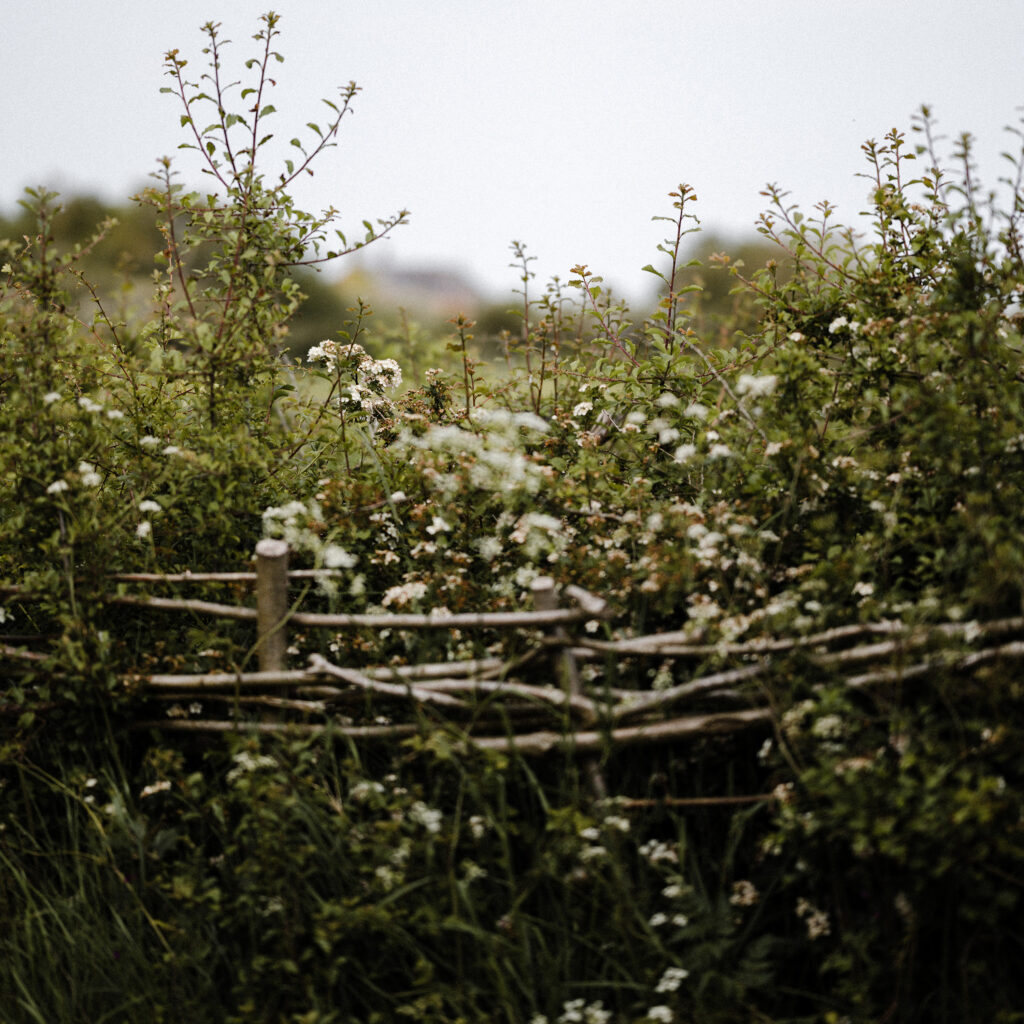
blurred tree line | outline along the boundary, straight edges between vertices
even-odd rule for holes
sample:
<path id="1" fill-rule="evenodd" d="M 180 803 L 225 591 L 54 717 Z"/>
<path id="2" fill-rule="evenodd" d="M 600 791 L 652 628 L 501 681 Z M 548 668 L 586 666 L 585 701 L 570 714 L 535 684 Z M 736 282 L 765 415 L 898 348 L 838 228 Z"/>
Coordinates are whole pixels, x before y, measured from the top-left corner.
<path id="1" fill-rule="evenodd" d="M 149 308 L 153 273 L 166 274 L 166 267 L 157 259 L 166 245 L 156 223 L 156 209 L 142 204 L 110 205 L 93 196 L 86 195 L 59 199 L 59 209 L 51 223 L 51 240 L 60 251 L 82 250 L 75 267 L 94 288 L 111 315 L 128 323 L 148 321 L 152 312 Z M 305 268 L 296 268 L 294 276 L 306 296 L 298 313 L 290 325 L 288 352 L 296 360 L 321 339 L 335 336 L 354 301 L 337 282 Z M 0 239 L 12 240 L 14 253 L 33 240 L 37 229 L 34 215 L 25 207 L 18 212 L 0 216 Z M 84 289 L 80 296 L 84 315 L 92 299 Z"/>
<path id="2" fill-rule="evenodd" d="M 109 314 L 128 323 L 148 320 L 153 273 L 167 273 L 157 258 L 165 246 L 152 207 L 139 204 L 111 205 L 94 196 L 83 195 L 60 200 L 60 208 L 52 221 L 52 240 L 61 251 L 82 250 L 75 267 L 96 290 Z M 694 236 L 685 261 L 699 261 L 677 271 L 676 287 L 699 286 L 700 290 L 686 293 L 682 304 L 691 317 L 691 326 L 706 345 L 725 345 L 736 330 L 755 334 L 760 317 L 754 296 L 748 288 L 733 293 L 738 282 L 728 267 L 740 267 L 745 278 L 775 260 L 779 280 L 787 280 L 791 273 L 778 247 L 757 235 L 739 239 L 707 231 Z M 288 349 L 293 360 L 300 361 L 309 347 L 326 338 L 336 338 L 358 297 L 345 283 L 302 267 L 294 272 L 305 298 L 290 326 Z M 419 310 L 402 308 L 397 300 L 377 310 L 375 330 L 387 354 L 409 361 L 413 372 L 452 328 Z M 464 311 L 476 319 L 475 339 L 483 356 L 496 359 L 505 348 L 501 338 L 518 336 L 522 328 L 521 311 L 514 308 L 517 300 L 511 294 L 507 300 L 484 302 L 476 309 Z M 0 216 L 0 237 L 12 240 L 15 250 L 36 232 L 33 216 L 24 208 L 18 212 Z M 651 295 L 641 300 L 634 312 L 637 322 L 654 311 L 658 289 L 652 288 Z M 83 288 L 80 297 L 84 317 L 91 317 L 89 294 Z"/>

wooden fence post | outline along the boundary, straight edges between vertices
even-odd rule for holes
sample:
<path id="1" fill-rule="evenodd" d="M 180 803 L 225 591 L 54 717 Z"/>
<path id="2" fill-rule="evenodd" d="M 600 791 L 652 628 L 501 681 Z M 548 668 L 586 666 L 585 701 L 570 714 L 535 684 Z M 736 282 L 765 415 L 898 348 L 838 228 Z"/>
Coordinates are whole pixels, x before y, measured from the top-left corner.
<path id="1" fill-rule="evenodd" d="M 260 671 L 278 671 L 286 668 L 287 634 L 285 619 L 289 608 L 288 593 L 288 545 L 284 540 L 265 538 L 258 542 L 255 549 L 256 561 L 257 632 L 258 636 L 257 647 Z"/>
<path id="2" fill-rule="evenodd" d="M 565 691 L 571 696 L 582 695 L 583 691 L 577 660 L 566 646 L 557 653 L 555 660 L 556 670 L 561 679 Z M 559 595 L 554 581 L 551 577 L 541 576 L 535 579 L 531 585 L 535 609 L 539 611 L 550 611 L 559 608 Z M 599 759 L 593 756 L 585 758 L 583 764 L 585 776 L 592 796 L 598 800 L 607 796 L 607 787 L 600 769 Z M 552 631 L 553 635 L 568 642 L 570 638 L 563 626 L 556 626 Z"/>

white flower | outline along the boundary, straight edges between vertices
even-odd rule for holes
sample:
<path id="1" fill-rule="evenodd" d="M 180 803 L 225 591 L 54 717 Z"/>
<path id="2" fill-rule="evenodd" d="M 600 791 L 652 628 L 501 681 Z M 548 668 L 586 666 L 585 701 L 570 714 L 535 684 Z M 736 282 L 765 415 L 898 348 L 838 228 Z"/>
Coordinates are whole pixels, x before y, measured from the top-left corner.
<path id="1" fill-rule="evenodd" d="M 657 912 L 650 917 L 649 922 L 650 927 L 655 928 L 660 927 L 667 923 L 669 919 L 667 914 L 661 912 Z"/>
<path id="2" fill-rule="evenodd" d="M 593 403 L 588 401 L 578 403 L 573 409 L 572 414 L 574 418 L 585 416 L 593 410 Z"/>
<path id="3" fill-rule="evenodd" d="M 426 528 L 427 533 L 433 536 L 439 533 L 446 532 L 450 532 L 451 526 L 441 516 L 433 516 L 431 525 Z"/>
<path id="4" fill-rule="evenodd" d="M 674 461 L 678 463 L 685 463 L 695 455 L 697 451 L 696 445 L 690 443 L 686 443 L 677 448 L 674 455 Z"/>
<path id="5" fill-rule="evenodd" d="M 875 587 L 873 583 L 860 581 L 854 585 L 853 590 L 854 595 L 858 596 L 867 597 L 873 595 L 875 591 Z"/>
<path id="6" fill-rule="evenodd" d="M 78 401 L 78 405 L 87 412 L 94 413 L 102 412 L 102 405 L 85 396 L 81 396 Z"/>
<path id="7" fill-rule="evenodd" d="M 482 559 L 489 562 L 502 553 L 503 547 L 501 540 L 493 536 L 485 536 L 475 540 L 474 543 Z"/>
<path id="8" fill-rule="evenodd" d="M 751 374 L 740 374 L 737 386 L 737 392 L 742 395 L 748 394 L 755 398 L 771 394 L 777 385 L 777 377 L 773 375 L 758 376 Z"/>
<path id="9" fill-rule="evenodd" d="M 741 880 L 734 882 L 731 895 L 729 901 L 732 905 L 746 907 L 751 906 L 758 902 L 760 895 L 756 887 L 753 883 L 748 880 Z"/>
<path id="10" fill-rule="evenodd" d="M 681 967 L 669 967 L 664 972 L 655 989 L 655 993 L 664 993 L 676 991 L 684 980 L 689 976 L 689 971 Z"/>
<path id="11" fill-rule="evenodd" d="M 659 443 L 666 446 L 678 440 L 680 436 L 679 430 L 673 427 L 667 427 L 660 430 L 658 435 Z"/>
<path id="12" fill-rule="evenodd" d="M 804 340 L 804 336 L 800 331 L 795 331 L 788 334 L 788 339 L 795 342 L 799 342 Z"/>
<path id="13" fill-rule="evenodd" d="M 156 501 L 149 499 L 145 499 L 140 502 L 138 507 L 140 512 L 158 512 L 163 511 L 161 507 Z"/>
<path id="14" fill-rule="evenodd" d="M 56 480 L 47 487 L 46 491 L 50 494 L 57 494 L 69 490 L 69 484 L 64 480 Z"/>
<path id="15" fill-rule="evenodd" d="M 326 568 L 332 569 L 341 568 L 348 569 L 352 568 L 357 564 L 358 558 L 336 544 L 328 544 L 323 550 L 323 563 Z"/>
<path id="16" fill-rule="evenodd" d="M 99 486 L 102 481 L 101 475 L 97 473 L 94 466 L 90 463 L 84 461 L 79 463 L 78 467 L 78 471 L 81 477 L 82 486 L 91 488 Z"/>
<path id="17" fill-rule="evenodd" d="M 162 454 L 170 456 L 177 455 L 181 454 L 182 450 L 181 448 L 175 445 L 168 445 L 162 450 Z"/>
<path id="18" fill-rule="evenodd" d="M 409 808 L 409 819 L 422 826 L 431 834 L 436 834 L 440 832 L 443 819 L 442 811 L 430 807 L 421 801 L 417 801 Z"/>
<path id="19" fill-rule="evenodd" d="M 145 798 L 160 792 L 171 790 L 171 783 L 167 780 L 162 780 L 148 785 L 141 790 L 140 797 Z"/>
<path id="20" fill-rule="evenodd" d="M 827 913 L 816 907 L 803 898 L 797 900 L 796 911 L 797 915 L 805 921 L 809 939 L 814 940 L 820 937 L 829 935 L 831 931 L 829 917 Z"/>
<path id="21" fill-rule="evenodd" d="M 140 539 L 146 539 L 151 535 L 152 527 L 150 522 L 145 520 L 138 523 L 136 530 L 136 536 Z"/>
<path id="22" fill-rule="evenodd" d="M 830 324 L 828 329 L 830 334 L 834 334 L 841 329 L 849 324 L 847 317 L 841 316 L 834 319 Z"/>
<path id="23" fill-rule="evenodd" d="M 708 412 L 708 408 L 701 403 L 695 402 L 687 406 L 684 412 L 685 416 L 702 421 L 706 419 Z"/>
<path id="24" fill-rule="evenodd" d="M 659 407 L 666 408 L 675 407 L 679 405 L 680 401 L 676 395 L 668 392 L 664 392 L 657 398 L 657 404 Z"/>
<path id="25" fill-rule="evenodd" d="M 59 392 L 51 391 L 44 395 L 42 400 L 44 404 L 48 405 L 60 400 L 62 396 Z"/>
<path id="26" fill-rule="evenodd" d="M 111 409 L 106 412 L 107 418 L 111 420 L 120 420 L 124 418 L 124 415 L 123 411 L 116 409 Z"/>
<path id="27" fill-rule="evenodd" d="M 709 457 L 711 460 L 730 457 L 732 452 L 729 446 L 723 443 L 719 443 L 711 446 L 709 450 Z"/>
<path id="28" fill-rule="evenodd" d="M 656 1024 L 670 1024 L 673 1020 L 673 1012 L 669 1006 L 665 1005 L 659 1005 L 650 1008 L 647 1013 L 647 1019 Z"/>
<path id="29" fill-rule="evenodd" d="M 424 582 L 415 581 L 392 587 L 387 590 L 383 596 L 381 603 L 384 607 L 394 604 L 403 606 L 424 596 L 427 591 L 427 586 Z"/>

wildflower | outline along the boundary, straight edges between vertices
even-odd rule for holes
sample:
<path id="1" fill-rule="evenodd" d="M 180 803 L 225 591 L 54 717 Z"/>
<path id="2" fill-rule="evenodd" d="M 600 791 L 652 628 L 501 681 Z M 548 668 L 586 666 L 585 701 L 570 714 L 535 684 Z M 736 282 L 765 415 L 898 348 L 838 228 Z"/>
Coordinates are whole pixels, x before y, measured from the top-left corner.
<path id="1" fill-rule="evenodd" d="M 139 512 L 158 512 L 163 511 L 161 507 L 156 501 L 149 499 L 144 499 L 139 504 Z"/>
<path id="2" fill-rule="evenodd" d="M 348 569 L 352 568 L 357 564 L 358 560 L 357 556 L 353 555 L 338 545 L 334 544 L 328 544 L 323 550 L 323 563 L 325 567 L 330 569 L 341 568 Z"/>
<path id="3" fill-rule="evenodd" d="M 662 895 L 665 899 L 671 900 L 676 899 L 683 895 L 684 890 L 682 884 L 674 883 L 663 888 Z"/>
<path id="4" fill-rule="evenodd" d="M 42 400 L 44 404 L 49 405 L 61 399 L 61 392 L 51 391 L 44 395 Z"/>
<path id="5" fill-rule="evenodd" d="M 853 586 L 853 592 L 855 596 L 869 597 L 875 593 L 875 587 L 873 583 L 860 581 Z"/>
<path id="6" fill-rule="evenodd" d="M 118 409 L 111 409 L 106 412 L 107 419 L 112 420 L 120 420 L 124 418 L 124 412 Z"/>
<path id="7" fill-rule="evenodd" d="M 79 463 L 78 468 L 78 473 L 80 474 L 82 486 L 91 488 L 99 486 L 102 481 L 102 477 L 96 471 L 94 466 L 90 463 L 84 461 Z"/>
<path id="8" fill-rule="evenodd" d="M 681 984 L 689 975 L 689 971 L 685 968 L 672 966 L 665 970 L 655 989 L 656 993 L 665 993 L 677 991 Z"/>
<path id="9" fill-rule="evenodd" d="M 440 833 L 443 816 L 441 811 L 430 807 L 421 801 L 416 801 L 409 810 L 409 819 L 422 826 L 431 834 Z"/>
<path id="10" fill-rule="evenodd" d="M 47 493 L 52 494 L 57 494 L 69 490 L 69 484 L 64 480 L 56 480 L 49 485 L 46 489 Z"/>
<path id="11" fill-rule="evenodd" d="M 673 1020 L 673 1012 L 669 1006 L 665 1005 L 659 1005 L 650 1008 L 647 1013 L 647 1019 L 656 1024 L 670 1024 Z"/>
<path id="12" fill-rule="evenodd" d="M 729 901 L 733 906 L 749 907 L 758 902 L 760 895 L 753 883 L 748 880 L 741 880 L 734 882 L 731 895 Z"/>
<path id="13" fill-rule="evenodd" d="M 777 384 L 777 377 L 773 375 L 758 376 L 751 374 L 741 374 L 739 378 L 736 391 L 741 395 L 748 394 L 755 398 L 772 394 Z"/>
<path id="14" fill-rule="evenodd" d="M 151 535 L 152 527 L 149 521 L 144 520 L 139 522 L 136 528 L 136 535 L 138 539 L 142 540 L 147 538 Z"/>
<path id="15" fill-rule="evenodd" d="M 573 409 L 572 414 L 574 418 L 585 416 L 593 410 L 593 403 L 588 401 L 578 403 Z"/>
<path id="16" fill-rule="evenodd" d="M 812 735 L 820 739 L 835 739 L 841 737 L 843 732 L 843 721 L 838 715 L 832 714 L 828 714 L 820 717 L 814 722 L 810 730 Z"/>
<path id="17" fill-rule="evenodd" d="M 830 334 L 835 334 L 844 327 L 848 326 L 849 322 L 847 317 L 843 316 L 839 316 L 830 323 L 828 329 Z"/>
<path id="18" fill-rule="evenodd" d="M 363 360 L 358 369 L 358 378 L 360 382 L 376 390 L 399 387 L 402 382 L 402 373 L 399 365 L 395 359 L 374 360 L 368 358 Z"/>
<path id="19" fill-rule="evenodd" d="M 658 434 L 659 443 L 666 446 L 673 443 L 679 439 L 680 435 L 680 431 L 673 427 L 665 427 L 660 430 Z"/>
<path id="20" fill-rule="evenodd" d="M 450 532 L 451 526 L 442 517 L 434 515 L 432 519 L 431 525 L 426 528 L 427 533 L 433 536 L 441 532 Z"/>
<path id="21" fill-rule="evenodd" d="M 830 934 L 831 930 L 828 914 L 816 907 L 804 898 L 799 898 L 796 907 L 796 914 L 805 921 L 809 939 L 813 940 Z"/>
<path id="22" fill-rule="evenodd" d="M 662 912 L 655 912 L 650 918 L 648 924 L 653 928 L 661 927 L 669 921 L 668 915 Z"/>
<path id="23" fill-rule="evenodd" d="M 729 446 L 722 443 L 712 445 L 709 451 L 709 457 L 711 460 L 730 457 L 732 452 Z"/>
<path id="24" fill-rule="evenodd" d="M 384 607 L 394 604 L 402 606 L 421 598 L 427 593 L 427 585 L 419 581 L 412 581 L 401 585 L 391 587 L 384 594 L 381 603 Z"/>
<path id="25" fill-rule="evenodd" d="M 162 780 L 148 785 L 141 790 L 140 797 L 145 798 L 160 792 L 171 790 L 171 783 L 167 780 Z"/>
<path id="26" fill-rule="evenodd" d="M 145 435 L 139 439 L 139 444 L 145 448 L 153 448 L 160 444 L 160 439 L 152 435 Z"/>
<path id="27" fill-rule="evenodd" d="M 696 454 L 697 450 L 696 446 L 691 443 L 687 443 L 678 447 L 674 454 L 674 461 L 681 464 L 686 462 Z"/>
<path id="28" fill-rule="evenodd" d="M 102 411 L 102 405 L 85 396 L 81 396 L 78 401 L 78 404 L 81 408 L 90 413 L 97 413 Z"/>
<path id="29" fill-rule="evenodd" d="M 663 862 L 678 863 L 678 853 L 672 846 L 660 840 L 652 839 L 642 845 L 639 849 L 639 853 L 653 865 Z"/>
<path id="30" fill-rule="evenodd" d="M 162 450 L 162 454 L 170 456 L 182 454 L 182 449 L 175 445 L 168 445 Z"/>
<path id="31" fill-rule="evenodd" d="M 668 392 L 664 392 L 657 398 L 657 406 L 664 408 L 669 408 L 678 406 L 680 402 L 679 398 L 675 395 Z"/>
<path id="32" fill-rule="evenodd" d="M 684 416 L 702 421 L 706 419 L 708 412 L 708 408 L 703 403 L 695 402 L 687 406 L 684 412 Z"/>

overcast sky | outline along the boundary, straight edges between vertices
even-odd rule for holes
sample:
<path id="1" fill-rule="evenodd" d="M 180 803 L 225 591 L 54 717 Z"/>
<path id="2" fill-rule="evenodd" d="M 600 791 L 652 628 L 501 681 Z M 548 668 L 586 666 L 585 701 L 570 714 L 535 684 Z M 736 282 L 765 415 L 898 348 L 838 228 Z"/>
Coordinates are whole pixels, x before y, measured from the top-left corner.
<path id="1" fill-rule="evenodd" d="M 664 233 L 651 215 L 671 212 L 666 194 L 683 181 L 696 187 L 704 228 L 752 233 L 766 182 L 778 182 L 805 208 L 826 197 L 851 221 L 865 203 L 861 144 L 895 126 L 909 131 L 914 111 L 927 102 L 951 139 L 966 129 L 976 136 L 982 176 L 992 183 L 1005 171 L 997 155 L 1013 141 L 1002 128 L 1019 120 L 1024 99 L 1024 0 L 588 0 L 333 0 L 316 3 L 280 0 L 282 53 L 269 128 L 288 141 L 309 120 L 323 120 L 319 100 L 353 78 L 363 88 L 338 140 L 296 194 L 307 209 L 339 208 L 346 228 L 408 207 L 413 218 L 376 253 L 401 265 L 429 263 L 461 266 L 486 288 L 506 290 L 517 284 L 508 244 L 518 238 L 535 257 L 539 283 L 580 261 L 630 295 L 644 294 L 654 280 L 640 271 Z M 41 183 L 122 202 L 143 183 L 160 155 L 173 154 L 186 182 L 201 184 L 195 154 L 175 151 L 184 136 L 175 99 L 162 93 L 164 51 L 176 47 L 200 73 L 203 21 L 222 21 L 231 75 L 242 78 L 264 3 L 235 0 L 177 0 L 173 2 L 35 0 L 4 5 L 0 50 L 0 207 L 10 211 L 24 186 Z"/>

